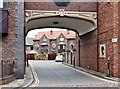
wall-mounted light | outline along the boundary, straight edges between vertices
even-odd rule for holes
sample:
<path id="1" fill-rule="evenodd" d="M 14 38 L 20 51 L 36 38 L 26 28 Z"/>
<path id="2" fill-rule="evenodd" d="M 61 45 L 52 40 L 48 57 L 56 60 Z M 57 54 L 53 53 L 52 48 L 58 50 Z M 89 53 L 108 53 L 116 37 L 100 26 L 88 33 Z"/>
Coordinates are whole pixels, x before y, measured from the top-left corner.
<path id="1" fill-rule="evenodd" d="M 55 25 L 59 23 L 57 22 L 53 22 L 54 25 L 55 23 Z"/>

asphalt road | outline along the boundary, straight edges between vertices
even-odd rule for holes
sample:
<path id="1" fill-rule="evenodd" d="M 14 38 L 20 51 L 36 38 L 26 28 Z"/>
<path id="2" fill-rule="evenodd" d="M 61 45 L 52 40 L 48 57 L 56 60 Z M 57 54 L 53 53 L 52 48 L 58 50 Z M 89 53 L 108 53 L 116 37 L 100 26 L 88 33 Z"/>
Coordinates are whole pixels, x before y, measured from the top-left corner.
<path id="1" fill-rule="evenodd" d="M 102 79 L 92 76 L 81 71 L 77 71 L 76 69 L 69 67 L 59 62 L 51 61 L 45 61 L 35 60 L 31 60 L 33 61 L 29 61 L 29 62 L 32 66 L 36 73 L 37 79 L 37 81 L 36 86 L 39 87 L 61 87 L 65 86 L 65 87 L 82 85 L 89 84 L 97 84 L 108 82 L 106 81 L 105 81 Z"/>

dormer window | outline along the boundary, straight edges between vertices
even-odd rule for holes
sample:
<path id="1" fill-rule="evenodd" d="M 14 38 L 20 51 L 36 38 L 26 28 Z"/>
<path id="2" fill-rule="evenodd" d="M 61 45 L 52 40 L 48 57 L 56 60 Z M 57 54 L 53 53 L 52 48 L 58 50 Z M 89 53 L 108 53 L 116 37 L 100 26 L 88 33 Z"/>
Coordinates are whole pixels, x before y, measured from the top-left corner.
<path id="1" fill-rule="evenodd" d="M 44 36 L 42 40 L 44 44 L 45 43 L 47 42 L 47 38 Z"/>
<path id="2" fill-rule="evenodd" d="M 60 37 L 60 42 L 63 42 L 65 40 L 62 34 Z"/>

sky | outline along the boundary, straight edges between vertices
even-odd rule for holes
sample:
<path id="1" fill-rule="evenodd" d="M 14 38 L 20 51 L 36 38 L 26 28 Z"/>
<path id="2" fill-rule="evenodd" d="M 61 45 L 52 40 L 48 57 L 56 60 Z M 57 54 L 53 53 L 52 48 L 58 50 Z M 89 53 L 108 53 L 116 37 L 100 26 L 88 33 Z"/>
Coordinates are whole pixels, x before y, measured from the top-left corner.
<path id="1" fill-rule="evenodd" d="M 3 0 L 0 0 L 0 8 L 3 8 Z"/>
<path id="2" fill-rule="evenodd" d="M 53 28 L 46 28 L 42 29 L 38 29 L 32 30 L 28 32 L 27 37 L 32 38 L 36 37 L 34 36 L 38 34 L 38 32 L 41 32 L 52 31 L 50 30 L 55 31 L 65 31 L 66 29 Z"/>

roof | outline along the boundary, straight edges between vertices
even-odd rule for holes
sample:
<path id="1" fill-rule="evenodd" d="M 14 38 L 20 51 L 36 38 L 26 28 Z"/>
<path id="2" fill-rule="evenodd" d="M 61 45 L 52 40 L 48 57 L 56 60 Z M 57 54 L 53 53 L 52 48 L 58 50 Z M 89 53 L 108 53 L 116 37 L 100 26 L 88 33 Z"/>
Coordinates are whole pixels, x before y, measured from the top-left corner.
<path id="1" fill-rule="evenodd" d="M 47 43 L 43 43 L 40 45 L 49 45 Z"/>
<path id="2" fill-rule="evenodd" d="M 40 39 L 45 35 L 47 38 L 52 39 L 57 39 L 62 33 L 67 39 L 74 38 L 75 38 L 75 32 L 71 31 L 70 30 L 68 35 L 68 31 L 67 30 L 65 31 L 53 31 L 51 36 L 51 34 L 50 30 L 49 32 L 39 32 L 35 37 L 35 39 Z"/>
<path id="3" fill-rule="evenodd" d="M 33 45 L 33 39 L 35 38 L 30 38 L 26 37 L 26 45 Z"/>
<path id="4" fill-rule="evenodd" d="M 57 44 L 62 45 L 66 45 L 66 43 L 64 42 L 60 42 Z"/>

